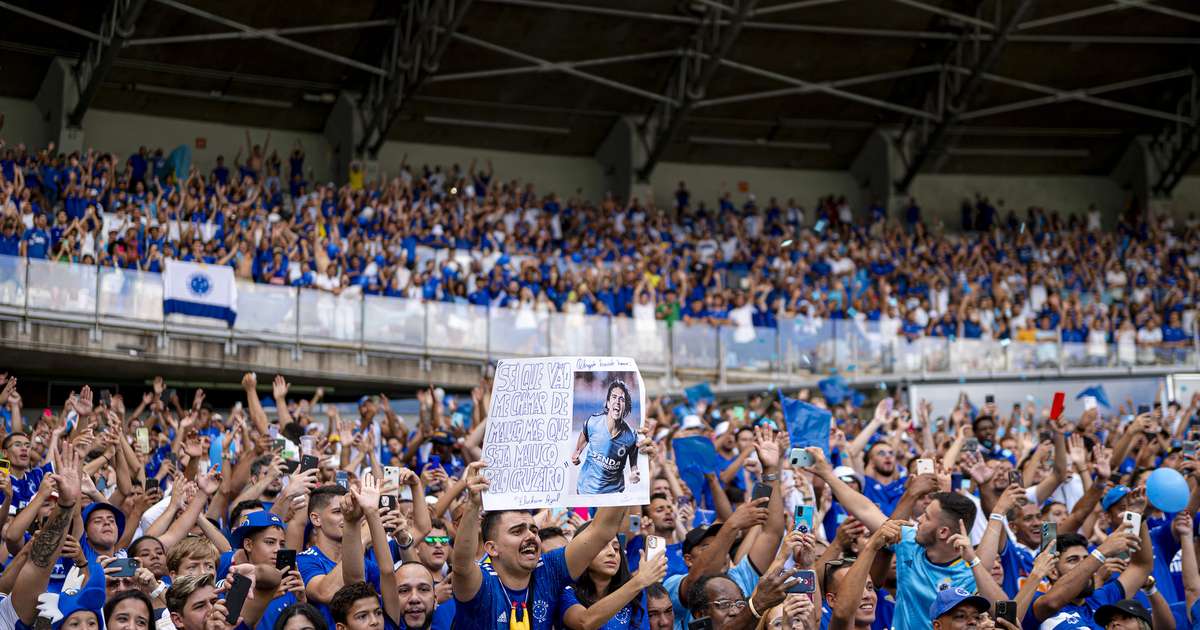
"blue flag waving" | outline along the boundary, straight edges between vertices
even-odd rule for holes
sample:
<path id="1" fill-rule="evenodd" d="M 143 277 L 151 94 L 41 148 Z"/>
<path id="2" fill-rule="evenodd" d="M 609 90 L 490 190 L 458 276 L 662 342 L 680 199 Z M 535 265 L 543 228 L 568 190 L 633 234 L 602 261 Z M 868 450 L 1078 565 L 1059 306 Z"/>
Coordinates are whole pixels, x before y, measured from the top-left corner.
<path id="1" fill-rule="evenodd" d="M 675 456 L 675 461 L 679 469 L 681 479 L 691 490 L 693 496 L 697 498 L 704 496 L 706 485 L 704 478 L 705 473 L 720 473 L 715 447 L 708 437 L 697 435 L 672 440 Z"/>
<path id="2" fill-rule="evenodd" d="M 853 398 L 854 390 L 848 386 L 843 378 L 839 375 L 835 375 L 818 382 L 818 387 L 826 401 L 831 405 L 838 405 L 848 398 Z"/>
<path id="3" fill-rule="evenodd" d="M 1108 409 L 1112 408 L 1105 391 L 1102 385 L 1095 385 L 1082 390 L 1076 397 L 1076 399 L 1082 399 L 1089 396 L 1095 399 L 1098 404 Z"/>
<path id="4" fill-rule="evenodd" d="M 829 440 L 832 422 L 832 412 L 803 401 L 786 397 L 780 392 L 780 399 L 786 422 L 792 447 L 797 448 L 811 446 L 819 446 L 828 458 L 830 454 Z"/>
<path id="5" fill-rule="evenodd" d="M 709 383 L 704 382 L 684 389 L 685 395 L 690 405 L 694 406 L 699 402 L 704 401 L 711 404 L 715 399 L 715 395 Z"/>

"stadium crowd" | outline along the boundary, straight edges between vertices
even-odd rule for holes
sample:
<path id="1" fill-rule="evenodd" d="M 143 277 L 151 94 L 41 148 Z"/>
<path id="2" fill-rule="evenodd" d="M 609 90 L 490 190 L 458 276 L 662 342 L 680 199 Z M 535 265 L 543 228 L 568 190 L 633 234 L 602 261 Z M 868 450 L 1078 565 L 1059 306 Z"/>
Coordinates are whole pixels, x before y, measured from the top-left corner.
<path id="1" fill-rule="evenodd" d="M 417 166 L 404 162 L 388 181 L 368 181 L 359 163 L 343 185 L 312 181 L 301 145 L 293 147 L 285 163 L 267 137 L 261 146 L 248 137 L 230 167 L 221 156 L 211 173 L 201 173 L 178 155 L 144 149 L 127 157 L 92 150 L 64 155 L 54 148 L 3 147 L 0 162 L 0 254 L 156 271 L 166 258 L 230 265 L 245 280 L 323 290 L 550 312 L 610 315 L 737 327 L 776 327 L 782 319 L 865 321 L 887 341 L 935 337 L 1079 345 L 1088 364 L 1170 363 L 1194 343 L 1195 306 L 1200 288 L 1200 223 L 1153 217 L 1103 226 L 1097 208 L 1066 216 L 1033 207 L 1022 217 L 983 197 L 963 203 L 961 234 L 949 234 L 927 224 L 915 198 L 893 218 L 876 202 L 856 213 L 845 200 L 826 196 L 807 209 L 794 201 L 745 199 L 739 206 L 728 192 L 711 207 L 694 199 L 681 181 L 673 209 L 656 210 L 651 202 L 584 199 L 537 191 L 532 183 L 498 180 L 491 165 Z"/>
<path id="2" fill-rule="evenodd" d="M 3 437 L 0 628 L 211 630 L 377 630 L 381 628 L 757 629 L 1090 628 L 1137 630 L 1196 627 L 1200 622 L 1196 513 L 1200 505 L 1200 397 L 1143 408 L 1109 410 L 1103 402 L 1060 416 L 1030 403 L 1007 411 L 963 395 L 952 409 L 906 408 L 900 392 L 885 392 L 872 411 L 802 390 L 798 399 L 833 412 L 828 448 L 791 449 L 785 411 L 774 394 L 672 407 L 666 398 L 650 398 L 638 448 L 649 460 L 650 504 L 592 509 L 496 510 L 481 513 L 481 493 L 488 488 L 481 451 L 492 387 L 486 378 L 465 398 L 418 391 L 419 417 L 400 418 L 384 395 L 359 399 L 356 417 L 343 417 L 321 395 L 299 399 L 282 376 L 263 386 L 248 372 L 239 384 L 244 398 L 228 409 L 213 409 L 202 390 L 182 393 L 157 379 L 137 396 L 81 388 L 55 408 L 28 414 L 15 376 L 0 375 Z M 712 470 L 676 453 L 681 441 L 698 437 L 713 451 Z M 1158 477 L 1178 471 L 1178 486 L 1166 494 Z M 1178 500 L 1175 513 L 1158 508 Z"/>

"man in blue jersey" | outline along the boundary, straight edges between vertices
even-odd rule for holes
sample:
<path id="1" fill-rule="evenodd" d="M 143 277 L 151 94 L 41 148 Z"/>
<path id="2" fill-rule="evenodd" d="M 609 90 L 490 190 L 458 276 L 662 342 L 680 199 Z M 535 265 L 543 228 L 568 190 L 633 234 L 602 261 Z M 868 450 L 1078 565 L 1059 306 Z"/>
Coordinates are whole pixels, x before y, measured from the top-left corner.
<path id="1" fill-rule="evenodd" d="M 563 547 L 543 555 L 537 527 L 530 512 L 519 510 L 500 510 L 488 512 L 480 519 L 482 492 L 490 485 L 480 472 L 487 466 L 482 462 L 474 462 L 466 469 L 466 483 L 469 494 L 452 554 L 453 590 L 456 607 L 454 626 L 460 628 L 494 628 L 500 630 L 551 630 L 563 590 L 582 574 L 596 555 L 615 537 L 627 511 L 626 507 L 604 507 L 597 510 L 592 524 Z M 486 560 L 478 561 L 477 541 L 481 541 Z"/>
<path id="2" fill-rule="evenodd" d="M 1023 620 L 1023 627 L 1086 628 L 1096 627 L 1093 615 L 1100 606 L 1115 603 L 1134 595 L 1150 573 L 1153 565 L 1152 548 L 1146 524 L 1142 523 L 1139 536 L 1123 531 L 1113 533 L 1098 547 L 1089 553 L 1087 539 L 1076 533 L 1059 535 L 1055 541 L 1059 556 L 1047 577 L 1053 584 L 1047 593 L 1034 593 L 1034 599 Z M 1093 580 L 1108 558 L 1131 551 L 1132 558 L 1127 568 L 1116 578 L 1108 581 L 1099 588 L 1095 588 Z"/>
<path id="3" fill-rule="evenodd" d="M 580 433 L 577 446 L 572 458 L 572 464 L 579 465 L 586 446 L 587 453 L 579 472 L 577 492 L 582 495 L 618 493 L 625 491 L 624 469 L 627 463 L 630 470 L 630 483 L 636 485 L 640 480 L 637 464 L 637 433 L 625 422 L 632 408 L 632 398 L 626 385 L 621 380 L 614 380 L 608 385 L 603 412 L 588 417 Z"/>

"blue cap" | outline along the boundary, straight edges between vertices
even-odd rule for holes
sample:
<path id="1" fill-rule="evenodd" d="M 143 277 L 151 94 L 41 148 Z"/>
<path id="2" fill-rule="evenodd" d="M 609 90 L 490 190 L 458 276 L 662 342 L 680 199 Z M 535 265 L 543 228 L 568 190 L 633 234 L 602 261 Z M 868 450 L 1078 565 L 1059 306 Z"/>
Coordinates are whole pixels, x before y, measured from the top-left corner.
<path id="1" fill-rule="evenodd" d="M 231 535 L 231 542 L 235 551 L 242 548 L 242 543 L 246 537 L 255 533 L 259 530 L 269 527 L 278 527 L 286 531 L 286 524 L 278 515 L 265 511 L 255 511 L 243 515 Z"/>
<path id="2" fill-rule="evenodd" d="M 44 593 L 38 597 L 38 614 L 52 620 L 51 629 L 57 630 L 74 614 L 80 612 L 92 612 L 96 616 L 99 628 L 103 630 L 105 626 L 102 611 L 105 601 L 105 593 L 103 589 L 98 587 L 89 587 L 77 592 Z"/>
<path id="3" fill-rule="evenodd" d="M 1109 490 L 1102 499 L 1102 509 L 1107 510 L 1117 502 L 1126 496 L 1131 493 L 1131 489 L 1123 485 L 1118 485 Z"/>
<path id="4" fill-rule="evenodd" d="M 990 602 L 984 597 L 972 594 L 963 588 L 950 586 L 939 591 L 935 600 L 930 608 L 930 619 L 936 619 L 965 603 L 971 604 L 977 607 L 982 611 L 988 611 L 991 607 Z"/>
<path id="5" fill-rule="evenodd" d="M 109 510 L 114 516 L 118 530 L 118 539 L 123 535 L 126 522 L 126 518 L 123 512 L 115 506 L 108 503 L 92 503 L 85 507 L 82 513 L 82 519 L 86 532 L 86 525 L 91 515 L 98 510 Z"/>

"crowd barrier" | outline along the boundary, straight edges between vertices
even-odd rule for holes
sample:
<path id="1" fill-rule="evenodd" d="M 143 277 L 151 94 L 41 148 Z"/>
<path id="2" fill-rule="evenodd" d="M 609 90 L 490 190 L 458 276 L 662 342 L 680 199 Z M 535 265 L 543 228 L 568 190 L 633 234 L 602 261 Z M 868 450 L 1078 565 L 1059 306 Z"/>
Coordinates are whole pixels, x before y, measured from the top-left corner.
<path id="1" fill-rule="evenodd" d="M 666 371 L 749 372 L 806 375 L 831 373 L 929 376 L 985 374 L 1047 370 L 1066 372 L 1146 366 L 1198 366 L 1197 337 L 1182 346 L 1139 346 L 1131 343 L 1077 344 L 1048 341 L 1028 342 L 926 337 L 910 341 L 882 331 L 876 322 L 802 318 L 780 319 L 776 328 L 716 327 L 630 318 L 543 312 L 375 296 L 337 295 L 317 290 L 243 282 L 238 285 L 237 321 L 231 329 L 220 321 L 162 313 L 162 276 L 154 273 L 0 256 L 0 314 L 24 318 L 177 333 L 210 335 L 264 342 L 489 360 L 505 357 L 557 355 L 617 355 L 634 357 L 645 370 Z"/>

